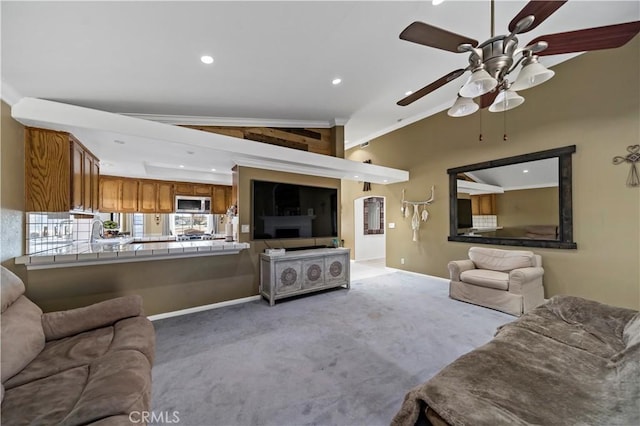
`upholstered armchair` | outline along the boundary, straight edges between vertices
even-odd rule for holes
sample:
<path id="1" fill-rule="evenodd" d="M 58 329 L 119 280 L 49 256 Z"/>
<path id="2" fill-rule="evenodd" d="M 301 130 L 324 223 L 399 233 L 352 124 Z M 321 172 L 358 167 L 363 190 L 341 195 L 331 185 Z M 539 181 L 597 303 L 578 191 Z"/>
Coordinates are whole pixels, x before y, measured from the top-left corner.
<path id="1" fill-rule="evenodd" d="M 541 257 L 530 251 L 491 249 L 493 248 L 471 247 L 468 253 L 469 259 L 449 262 L 448 267 L 450 274 L 450 298 L 498 310 L 512 315 L 519 316 L 544 303 L 543 272 Z"/>

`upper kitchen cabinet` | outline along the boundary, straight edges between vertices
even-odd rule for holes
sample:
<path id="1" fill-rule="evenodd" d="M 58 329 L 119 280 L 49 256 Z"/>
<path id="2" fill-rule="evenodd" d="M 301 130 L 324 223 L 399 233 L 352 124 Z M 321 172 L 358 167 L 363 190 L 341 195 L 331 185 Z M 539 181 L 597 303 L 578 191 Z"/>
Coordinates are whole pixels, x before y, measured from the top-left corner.
<path id="1" fill-rule="evenodd" d="M 27 211 L 58 212 L 93 213 L 98 212 L 99 186 L 99 160 L 75 138 L 68 133 L 34 128 L 27 128 L 25 132 L 25 198 Z"/>
<path id="2" fill-rule="evenodd" d="M 471 195 L 472 209 L 472 215 L 497 215 L 496 200 L 496 194 L 485 194 L 481 195 Z"/>
<path id="3" fill-rule="evenodd" d="M 217 214 L 226 214 L 227 211 L 231 204 L 231 193 L 232 187 L 228 186 L 215 185 L 213 186 L 212 207 L 212 213 Z"/>
<path id="4" fill-rule="evenodd" d="M 212 185 L 183 182 L 175 182 L 175 195 L 182 195 L 203 196 L 212 197 Z"/>
<path id="5" fill-rule="evenodd" d="M 138 211 L 138 181 L 134 179 L 130 179 L 118 177 L 106 176 L 100 176 L 100 210 L 104 212 L 113 212 L 132 213 Z"/>
<path id="6" fill-rule="evenodd" d="M 174 210 L 174 184 L 167 182 L 148 180 L 140 180 L 138 197 L 139 207 L 138 211 L 145 213 L 172 213 Z"/>

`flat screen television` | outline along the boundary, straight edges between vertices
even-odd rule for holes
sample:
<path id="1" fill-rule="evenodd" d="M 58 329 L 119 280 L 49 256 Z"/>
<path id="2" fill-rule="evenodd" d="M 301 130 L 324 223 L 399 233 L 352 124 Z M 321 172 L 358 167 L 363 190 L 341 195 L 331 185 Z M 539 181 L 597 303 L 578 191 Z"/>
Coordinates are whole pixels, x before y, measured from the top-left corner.
<path id="1" fill-rule="evenodd" d="M 465 228 L 473 228 L 472 215 L 472 208 L 470 199 L 457 199 L 457 221 L 458 219 L 457 227 L 458 229 Z"/>
<path id="2" fill-rule="evenodd" d="M 254 240 L 334 237 L 338 237 L 338 204 L 337 197 L 339 191 L 335 188 L 317 187 L 286 183 L 252 180 L 252 227 Z"/>

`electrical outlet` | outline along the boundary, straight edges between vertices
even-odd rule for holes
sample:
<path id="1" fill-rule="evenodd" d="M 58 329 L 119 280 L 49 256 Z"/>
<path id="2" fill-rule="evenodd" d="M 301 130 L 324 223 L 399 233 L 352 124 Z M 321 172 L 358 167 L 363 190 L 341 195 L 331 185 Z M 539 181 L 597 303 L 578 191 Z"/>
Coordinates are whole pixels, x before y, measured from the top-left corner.
<path id="1" fill-rule="evenodd" d="M 400 262 L 403 266 L 405 264 L 405 260 L 406 259 L 402 258 L 401 257 Z"/>
<path id="2" fill-rule="evenodd" d="M 242 224 L 241 227 L 241 232 L 244 233 L 249 233 L 250 231 L 250 226 L 247 224 Z"/>

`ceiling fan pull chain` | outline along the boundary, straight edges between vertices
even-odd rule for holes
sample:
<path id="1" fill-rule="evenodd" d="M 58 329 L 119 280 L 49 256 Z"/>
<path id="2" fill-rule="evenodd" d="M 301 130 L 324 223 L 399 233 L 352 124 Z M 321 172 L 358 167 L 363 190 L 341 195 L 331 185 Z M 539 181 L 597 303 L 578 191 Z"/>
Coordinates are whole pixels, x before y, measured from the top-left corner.
<path id="1" fill-rule="evenodd" d="M 503 122 L 503 130 L 504 132 L 503 137 L 503 141 L 507 141 L 508 140 L 507 131 L 507 111 L 503 112 L 504 121 Z"/>

